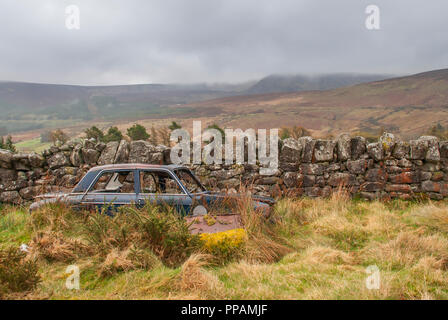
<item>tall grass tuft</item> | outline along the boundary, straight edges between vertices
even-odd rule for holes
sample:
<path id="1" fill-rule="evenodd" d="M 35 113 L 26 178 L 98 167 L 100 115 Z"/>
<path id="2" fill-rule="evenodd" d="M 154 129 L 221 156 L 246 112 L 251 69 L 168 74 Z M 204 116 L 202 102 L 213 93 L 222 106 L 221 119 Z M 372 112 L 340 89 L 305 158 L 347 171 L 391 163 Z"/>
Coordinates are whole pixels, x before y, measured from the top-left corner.
<path id="1" fill-rule="evenodd" d="M 11 247 L 0 251 L 0 298 L 6 297 L 10 294 L 20 292 L 25 292 L 33 290 L 41 280 L 41 279 L 38 273 L 38 267 L 35 261 L 33 260 L 26 259 L 26 254 L 15 248 Z"/>

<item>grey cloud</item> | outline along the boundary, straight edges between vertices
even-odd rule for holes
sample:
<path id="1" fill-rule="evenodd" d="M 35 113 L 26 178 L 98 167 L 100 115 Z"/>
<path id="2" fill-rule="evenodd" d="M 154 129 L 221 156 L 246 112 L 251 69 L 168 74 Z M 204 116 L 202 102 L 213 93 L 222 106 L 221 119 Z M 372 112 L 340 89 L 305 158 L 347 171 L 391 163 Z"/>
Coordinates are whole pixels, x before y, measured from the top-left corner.
<path id="1" fill-rule="evenodd" d="M 300 0 L 187 0 L 150 1 L 142 0 L 70 0 L 2 0 L 0 7 L 0 79 L 8 80 L 75 84 L 110 84 L 168 82 L 187 83 L 207 81 L 211 82 L 242 81 L 274 73 L 321 73 L 344 72 L 395 73 L 410 73 L 446 67 L 448 55 L 448 40 L 446 33 L 447 1 L 435 0 L 424 3 L 418 0 L 350 0 L 332 1 Z M 381 11 L 381 30 L 369 31 L 364 27 L 365 9 L 368 4 L 377 4 Z M 65 7 L 70 4 L 78 5 L 81 11 L 81 31 L 72 31 L 65 29 Z"/>

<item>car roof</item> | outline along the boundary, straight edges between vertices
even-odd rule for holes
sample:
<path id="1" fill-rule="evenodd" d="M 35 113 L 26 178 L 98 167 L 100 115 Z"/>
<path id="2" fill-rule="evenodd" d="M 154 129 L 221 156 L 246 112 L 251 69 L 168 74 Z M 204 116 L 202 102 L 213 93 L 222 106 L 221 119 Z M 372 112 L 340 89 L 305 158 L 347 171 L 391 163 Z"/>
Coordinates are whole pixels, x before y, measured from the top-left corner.
<path id="1" fill-rule="evenodd" d="M 171 170 L 187 168 L 185 166 L 172 164 L 168 165 L 145 164 L 141 163 L 124 163 L 122 164 L 110 164 L 98 166 L 92 168 L 88 171 L 112 170 L 116 170 L 127 169 L 131 170 L 146 169 L 166 169 Z"/>

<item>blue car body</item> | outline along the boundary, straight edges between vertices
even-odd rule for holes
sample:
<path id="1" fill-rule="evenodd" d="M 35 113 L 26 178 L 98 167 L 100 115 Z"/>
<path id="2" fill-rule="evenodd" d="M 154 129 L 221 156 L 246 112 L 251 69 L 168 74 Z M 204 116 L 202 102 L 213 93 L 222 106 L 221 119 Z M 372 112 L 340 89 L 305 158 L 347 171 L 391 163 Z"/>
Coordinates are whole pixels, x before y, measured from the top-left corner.
<path id="1" fill-rule="evenodd" d="M 47 203 L 61 201 L 75 208 L 81 209 L 100 210 L 107 206 L 106 212 L 110 212 L 123 205 L 135 205 L 139 207 L 143 206 L 148 202 L 173 206 L 182 216 L 194 215 L 198 208 L 208 210 L 212 207 L 218 207 L 222 204 L 243 197 L 243 195 L 231 195 L 209 192 L 187 167 L 176 165 L 161 165 L 133 164 L 119 164 L 99 166 L 90 169 L 70 193 L 62 194 L 49 194 L 41 196 L 41 200 L 34 202 L 30 207 L 31 211 Z M 266 197 L 251 196 L 251 200 L 254 208 L 266 215 L 270 214 L 270 206 L 275 203 L 274 199 Z M 121 185 L 121 189 L 126 184 L 134 186 L 125 192 L 112 188 Z M 104 182 L 106 186 L 103 190 L 96 187 L 106 177 L 110 177 L 108 181 Z M 171 186 L 175 192 L 169 192 L 167 188 L 167 181 L 171 183 Z M 150 184 L 150 189 L 143 188 L 144 184 Z M 185 180 L 191 182 L 190 187 L 186 185 Z M 142 181 L 148 177 L 149 183 Z M 164 190 L 155 190 L 164 186 Z M 189 179 L 183 179 L 179 176 L 186 177 Z"/>

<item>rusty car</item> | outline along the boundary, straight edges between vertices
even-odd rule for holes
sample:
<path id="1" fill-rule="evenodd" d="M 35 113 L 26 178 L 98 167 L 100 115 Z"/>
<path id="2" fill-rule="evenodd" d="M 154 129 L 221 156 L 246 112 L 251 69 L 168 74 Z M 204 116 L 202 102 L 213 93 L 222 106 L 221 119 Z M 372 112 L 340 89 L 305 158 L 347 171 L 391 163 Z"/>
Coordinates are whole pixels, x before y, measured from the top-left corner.
<path id="1" fill-rule="evenodd" d="M 195 218 L 206 215 L 217 208 L 221 210 L 234 200 L 238 200 L 246 195 L 240 194 L 227 194 L 208 191 L 190 169 L 184 166 L 176 165 L 157 165 L 128 163 L 97 166 L 90 169 L 73 189 L 67 193 L 52 193 L 39 196 L 36 202 L 31 204 L 30 211 L 35 210 L 45 204 L 57 202 L 63 202 L 76 209 L 97 210 L 112 214 L 119 207 L 125 205 L 134 205 L 138 207 L 142 207 L 149 202 L 158 205 L 168 205 L 174 207 L 177 212 L 188 220 L 196 219 L 193 233 L 208 232 L 218 232 L 238 227 L 240 223 L 238 214 L 234 212 L 218 212 L 219 216 L 218 223 L 214 225 L 210 225 Z M 275 202 L 273 198 L 257 196 L 250 196 L 253 208 L 265 216 L 269 216 L 271 207 Z M 235 210 L 234 206 L 230 211 Z"/>

